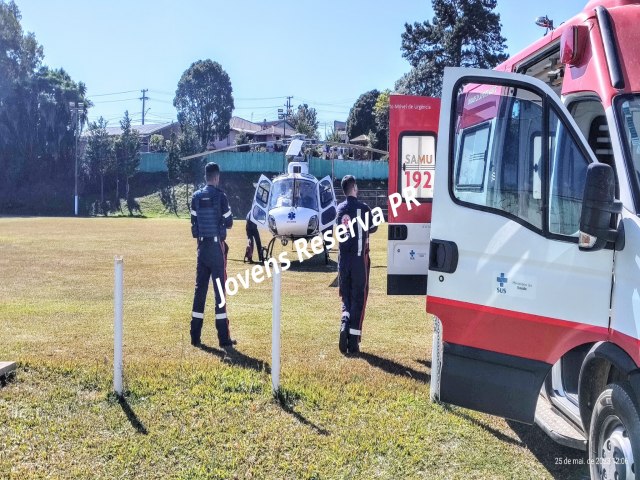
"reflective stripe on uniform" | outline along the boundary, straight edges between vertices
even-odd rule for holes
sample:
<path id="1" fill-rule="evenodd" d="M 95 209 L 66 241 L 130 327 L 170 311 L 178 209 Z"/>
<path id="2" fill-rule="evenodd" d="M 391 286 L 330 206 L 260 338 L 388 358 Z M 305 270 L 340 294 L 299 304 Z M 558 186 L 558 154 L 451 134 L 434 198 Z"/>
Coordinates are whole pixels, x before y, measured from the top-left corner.
<path id="1" fill-rule="evenodd" d="M 197 216 L 197 212 L 195 210 L 191 210 L 190 212 L 192 216 Z"/>
<path id="2" fill-rule="evenodd" d="M 195 318 L 203 319 L 205 314 L 197 312 L 192 312 L 192 317 Z"/>
<path id="3" fill-rule="evenodd" d="M 227 318 L 227 314 L 226 313 L 222 313 L 220 314 L 216 314 L 215 318 L 218 319 L 225 319 Z"/>
<path id="4" fill-rule="evenodd" d="M 229 211 L 227 211 L 224 215 L 223 213 L 223 217 L 228 218 L 232 213 L 230 209 Z"/>
<path id="5" fill-rule="evenodd" d="M 362 225 L 361 223 L 357 221 L 358 227 L 358 256 L 361 256 L 362 252 L 362 238 L 363 234 L 362 229 Z M 361 209 L 357 209 L 357 218 L 359 218 L 361 214 Z"/>
<path id="6" fill-rule="evenodd" d="M 361 335 L 361 330 L 353 329 L 350 328 L 349 330 L 349 334 L 354 335 Z"/>

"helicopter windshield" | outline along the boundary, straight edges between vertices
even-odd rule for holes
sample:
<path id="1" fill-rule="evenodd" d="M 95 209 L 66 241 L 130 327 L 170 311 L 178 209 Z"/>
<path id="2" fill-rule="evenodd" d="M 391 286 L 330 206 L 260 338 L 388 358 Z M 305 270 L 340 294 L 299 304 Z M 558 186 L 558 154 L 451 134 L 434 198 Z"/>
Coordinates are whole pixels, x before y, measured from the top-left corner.
<path id="1" fill-rule="evenodd" d="M 318 210 L 316 186 L 315 183 L 307 180 L 299 179 L 287 178 L 273 182 L 273 189 L 269 208 L 286 207 L 293 207 L 293 206 Z"/>

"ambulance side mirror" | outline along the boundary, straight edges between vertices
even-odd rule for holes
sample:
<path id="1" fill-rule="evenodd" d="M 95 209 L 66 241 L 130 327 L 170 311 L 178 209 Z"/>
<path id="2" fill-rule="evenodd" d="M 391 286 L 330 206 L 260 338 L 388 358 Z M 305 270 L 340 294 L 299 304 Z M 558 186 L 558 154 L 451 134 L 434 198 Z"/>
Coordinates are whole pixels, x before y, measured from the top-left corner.
<path id="1" fill-rule="evenodd" d="M 613 169 L 609 165 L 601 163 L 593 163 L 588 166 L 581 212 L 579 238 L 579 249 L 586 251 L 597 251 L 605 247 L 608 242 L 616 242 L 619 232 L 614 228 L 616 216 L 622 212 L 622 203 L 615 199 L 615 181 Z"/>

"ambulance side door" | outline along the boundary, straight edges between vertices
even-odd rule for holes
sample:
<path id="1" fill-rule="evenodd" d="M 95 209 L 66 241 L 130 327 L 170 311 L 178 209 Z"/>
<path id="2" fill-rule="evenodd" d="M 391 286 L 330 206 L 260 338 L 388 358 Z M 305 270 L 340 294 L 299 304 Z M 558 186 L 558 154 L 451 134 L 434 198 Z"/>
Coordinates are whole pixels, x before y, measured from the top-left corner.
<path id="1" fill-rule="evenodd" d="M 437 152 L 435 193 L 433 207 L 427 311 L 436 317 L 434 338 L 441 334 L 442 343 L 434 341 L 436 379 L 431 381 L 432 396 L 446 402 L 520 421 L 533 423 L 539 391 L 550 368 L 564 353 L 580 345 L 607 339 L 609 323 L 609 303 L 612 284 L 613 248 L 585 252 L 578 249 L 579 225 L 587 166 L 596 161 L 581 132 L 555 93 L 542 81 L 521 75 L 485 70 L 454 68 L 445 70 Z"/>

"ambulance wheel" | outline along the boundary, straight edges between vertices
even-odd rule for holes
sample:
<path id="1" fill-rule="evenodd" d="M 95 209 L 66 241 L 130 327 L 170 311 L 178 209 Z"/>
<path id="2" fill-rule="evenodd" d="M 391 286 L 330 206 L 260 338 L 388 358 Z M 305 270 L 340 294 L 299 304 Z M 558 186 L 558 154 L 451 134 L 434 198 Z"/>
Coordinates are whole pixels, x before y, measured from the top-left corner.
<path id="1" fill-rule="evenodd" d="M 640 459 L 640 414 L 631 385 L 627 382 L 609 384 L 595 402 L 590 424 L 589 441 L 589 459 L 591 479 L 606 480 L 628 480 L 636 478 L 635 474 L 636 470 L 635 459 Z"/>

